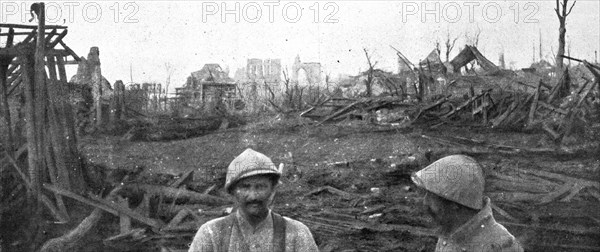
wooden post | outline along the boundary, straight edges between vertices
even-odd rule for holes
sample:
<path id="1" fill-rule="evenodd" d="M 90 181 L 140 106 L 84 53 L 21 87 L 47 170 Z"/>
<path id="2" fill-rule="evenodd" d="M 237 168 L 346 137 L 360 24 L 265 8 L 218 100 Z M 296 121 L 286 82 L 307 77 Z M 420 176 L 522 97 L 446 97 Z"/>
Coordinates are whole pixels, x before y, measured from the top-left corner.
<path id="1" fill-rule="evenodd" d="M 4 141 L 5 148 L 11 156 L 14 150 L 14 145 L 12 129 L 12 123 L 10 109 L 8 99 L 9 98 L 8 93 L 7 73 L 8 65 L 4 61 L 9 59 L 0 59 L 0 96 L 2 111 L 7 131 L 7 137 L 5 143 Z"/>
<path id="2" fill-rule="evenodd" d="M 132 218 L 127 215 L 120 213 L 119 212 L 120 226 L 120 234 L 124 234 L 130 231 L 131 229 L 131 219 Z M 127 199 L 120 196 L 116 196 L 117 201 L 116 203 L 124 207 L 125 208 L 129 209 L 129 204 Z"/>
<path id="3" fill-rule="evenodd" d="M 71 190 L 71 187 L 69 179 L 69 171 L 76 167 L 70 167 L 67 165 L 67 161 L 70 157 L 66 145 L 64 127 L 61 123 L 61 120 L 64 116 L 62 107 L 63 99 L 57 92 L 57 79 L 55 62 L 53 56 L 48 56 L 47 59 L 50 78 L 47 86 L 48 94 L 47 108 L 49 123 L 50 142 L 48 142 L 52 147 L 55 163 L 57 179 L 58 184 L 55 184 L 56 186 L 64 189 Z"/>
<path id="4" fill-rule="evenodd" d="M 482 109 L 483 121 L 484 125 L 487 125 L 488 123 L 488 116 L 489 100 L 491 99 L 489 93 L 485 92 L 487 93 L 481 98 L 483 99 L 482 104 L 483 108 Z"/>
<path id="5" fill-rule="evenodd" d="M 541 91 L 541 87 L 542 81 L 540 80 L 536 89 L 532 104 L 531 105 L 528 117 L 527 125 L 526 129 L 531 129 L 533 126 L 538 103 L 539 99 L 539 94 Z"/>
<path id="6" fill-rule="evenodd" d="M 78 155 L 77 146 L 77 136 L 75 126 L 75 116 L 71 104 L 65 101 L 65 106 L 63 107 L 64 121 L 64 125 L 66 129 L 67 137 L 67 145 L 73 155 Z M 58 70 L 60 81 L 60 85 L 57 86 L 57 90 L 60 95 L 66 96 L 67 94 L 66 88 L 67 82 L 67 77 L 65 69 L 65 64 L 63 59 L 61 56 L 57 56 L 56 58 Z"/>
<path id="7" fill-rule="evenodd" d="M 31 52 L 28 51 L 23 57 L 23 62 L 21 65 L 26 86 L 25 97 L 26 95 L 27 121 L 28 157 L 29 169 L 29 174 L 31 185 L 31 189 L 28 198 L 29 203 L 32 212 L 36 212 L 38 208 L 38 203 L 37 199 L 40 193 L 41 185 L 40 176 L 43 164 L 43 153 L 42 127 L 43 122 L 38 119 L 44 117 L 43 109 L 38 108 L 45 105 L 43 98 L 43 88 L 45 80 L 44 67 L 44 24 L 44 4 L 40 3 L 41 5 L 39 15 L 39 20 L 37 32 L 37 42 L 35 50 L 35 57 L 32 58 Z"/>

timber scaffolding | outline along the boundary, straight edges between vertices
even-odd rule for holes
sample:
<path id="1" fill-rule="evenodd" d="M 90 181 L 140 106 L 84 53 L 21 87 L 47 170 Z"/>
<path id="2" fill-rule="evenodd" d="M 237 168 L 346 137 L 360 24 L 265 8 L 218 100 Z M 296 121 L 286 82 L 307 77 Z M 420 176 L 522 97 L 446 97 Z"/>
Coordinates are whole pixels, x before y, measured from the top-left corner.
<path id="1" fill-rule="evenodd" d="M 62 40 L 69 33 L 66 26 L 45 25 L 44 3 L 38 3 L 41 7 L 38 16 L 38 26 L 15 24 L 0 24 L 0 79 L 0 104 L 4 127 L 0 149 L 0 175 L 7 184 L 2 185 L 3 190 L 12 190 L 12 194 L 18 196 L 1 201 L 0 222 L 5 211 L 24 211 L 28 216 L 28 229 L 37 231 L 41 222 L 42 206 L 58 221 L 64 223 L 70 220 L 63 197 L 58 194 L 49 194 L 42 191 L 42 183 L 50 183 L 63 189 L 77 191 L 84 190 L 85 184 L 83 177 L 82 166 L 77 147 L 73 110 L 68 102 L 66 64 L 76 63 L 81 59 Z M 21 109 L 24 113 L 24 118 L 20 118 L 15 122 L 11 121 L 10 101 L 21 100 Z M 36 243 L 33 237 L 26 242 L 31 250 L 35 249 Z M 8 249 L 5 238 L 0 244 L 0 250 Z M 21 128 L 26 132 L 22 138 Z M 27 202 L 23 202 L 25 191 Z M 2 230 L 3 235 L 10 230 Z M 25 99 L 17 99 L 17 95 Z"/>

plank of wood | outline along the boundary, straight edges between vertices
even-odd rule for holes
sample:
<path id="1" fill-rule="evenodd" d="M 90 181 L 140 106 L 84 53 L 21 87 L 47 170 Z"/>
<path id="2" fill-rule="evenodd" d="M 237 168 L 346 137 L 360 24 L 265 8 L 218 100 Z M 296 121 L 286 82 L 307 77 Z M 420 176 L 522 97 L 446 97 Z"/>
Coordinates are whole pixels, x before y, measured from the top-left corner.
<path id="1" fill-rule="evenodd" d="M 37 29 L 38 27 L 39 26 L 33 25 L 14 24 L 0 23 L 0 27 L 9 28 L 28 29 Z M 43 28 L 48 29 L 65 29 L 69 28 L 67 26 L 53 25 L 47 25 Z"/>
<path id="2" fill-rule="evenodd" d="M 527 128 L 531 129 L 532 128 L 536 113 L 539 100 L 539 95 L 541 91 L 541 79 L 538 83 L 532 103 L 529 111 L 527 124 Z"/>
<path id="3" fill-rule="evenodd" d="M 128 233 L 131 229 L 131 218 L 128 216 L 124 214 L 119 214 L 119 220 L 120 232 L 121 234 Z M 129 203 L 127 199 L 117 195 L 116 198 L 116 203 L 124 207 L 129 208 Z"/>
<path id="4" fill-rule="evenodd" d="M 487 195 L 495 201 L 506 202 L 537 202 L 540 198 L 544 196 L 546 194 L 539 194 L 520 192 L 492 192 Z"/>
<path id="5" fill-rule="evenodd" d="M 350 109 L 360 103 L 362 102 L 360 101 L 355 101 L 341 109 L 328 116 L 320 122 L 317 125 L 317 126 L 322 124 L 332 119 L 349 111 L 350 111 Z"/>
<path id="6" fill-rule="evenodd" d="M 214 184 L 212 185 L 205 190 L 204 190 L 203 194 L 210 194 L 210 192 L 212 192 L 217 186 L 217 184 Z"/>
<path id="7" fill-rule="evenodd" d="M 551 126 L 547 123 L 542 123 L 542 128 L 547 134 L 549 136 L 555 141 L 560 140 L 563 134 L 558 132 L 551 128 Z"/>
<path id="8" fill-rule="evenodd" d="M 192 179 L 193 179 L 193 174 L 195 169 L 192 169 L 186 172 L 176 180 L 172 182 L 169 186 L 174 188 L 178 188 L 182 185 L 188 182 Z"/>
<path id="9" fill-rule="evenodd" d="M 449 97 L 451 97 L 451 94 L 437 100 L 436 102 L 425 107 L 421 109 L 417 115 L 413 120 L 413 121 L 416 120 L 421 117 L 422 114 L 441 105 L 446 102 L 447 102 Z"/>
<path id="10" fill-rule="evenodd" d="M 543 177 L 550 178 L 565 182 L 576 182 L 580 183 L 585 186 L 589 186 L 594 187 L 598 189 L 600 189 L 600 182 L 586 180 L 584 179 L 571 177 L 564 175 L 540 170 L 530 169 L 522 169 L 521 172 L 538 176 Z"/>
<path id="11" fill-rule="evenodd" d="M 588 188 L 588 193 L 594 197 L 594 198 L 598 199 L 599 202 L 600 200 L 600 193 L 599 193 L 592 188 Z"/>
<path id="12" fill-rule="evenodd" d="M 575 184 L 570 191 L 569 195 L 568 195 L 560 201 L 565 202 L 570 202 L 574 196 L 578 194 L 584 187 L 582 184 L 575 182 Z"/>
<path id="13" fill-rule="evenodd" d="M 99 197 L 95 197 L 94 200 L 88 199 L 75 193 L 59 188 L 49 184 L 44 184 L 44 188 L 45 188 L 53 192 L 58 193 L 64 196 L 72 198 L 86 204 L 99 208 L 116 216 L 119 216 L 119 214 L 124 214 L 140 222 L 152 227 L 159 229 L 165 225 L 159 220 L 149 218 L 135 212 L 128 208 L 120 206 L 114 202 L 103 199 Z"/>
<path id="14" fill-rule="evenodd" d="M 155 219 L 144 216 L 134 211 L 127 207 L 122 206 L 112 201 L 98 197 L 94 197 L 94 200 L 111 208 L 117 211 L 118 213 L 127 215 L 132 218 L 151 227 L 153 227 L 159 229 L 163 227 L 164 223 L 158 219 Z"/>
<path id="15" fill-rule="evenodd" d="M 513 101 L 508 109 L 503 113 L 495 118 L 491 120 L 492 128 L 500 126 L 504 121 L 518 106 L 518 101 L 514 100 L 516 101 Z"/>
<path id="16" fill-rule="evenodd" d="M 115 210 L 109 207 L 102 204 L 100 204 L 94 201 L 69 191 L 61 189 L 50 184 L 44 184 L 44 188 L 54 193 L 55 193 L 74 199 L 83 203 L 94 207 L 99 208 L 116 216 L 118 216 L 118 212 Z"/>
<path id="17" fill-rule="evenodd" d="M 475 101 L 477 99 L 487 93 L 488 92 L 482 92 L 482 93 L 476 96 L 471 97 L 470 99 L 464 102 L 453 110 L 446 114 L 441 117 L 446 118 L 447 118 L 451 116 L 465 108 Z"/>
<path id="18" fill-rule="evenodd" d="M 563 195 L 569 191 L 574 187 L 575 183 L 573 182 L 567 182 L 561 187 L 557 190 L 548 194 L 547 194 L 542 198 L 540 199 L 539 204 L 546 204 L 553 201 Z"/>
<path id="19" fill-rule="evenodd" d="M 513 222 L 518 221 L 518 220 L 509 214 L 501 208 L 496 205 L 492 203 L 491 204 L 492 209 L 498 213 L 502 216 L 508 219 Z"/>
<path id="20" fill-rule="evenodd" d="M 496 179 L 495 179 L 485 181 L 490 184 L 489 186 L 495 187 L 501 190 L 506 191 L 516 191 L 532 193 L 549 193 L 550 191 L 544 185 L 530 181 L 523 180 L 523 182 L 519 181 L 512 180 Z"/>
<path id="21" fill-rule="evenodd" d="M 69 47 L 61 40 L 59 42 L 63 47 L 69 54 L 71 56 L 78 62 L 81 61 L 80 57 Z"/>
<path id="22" fill-rule="evenodd" d="M 186 217 L 190 214 L 188 210 L 186 209 L 181 209 L 171 220 L 166 226 L 166 228 L 178 226 L 183 220 Z"/>

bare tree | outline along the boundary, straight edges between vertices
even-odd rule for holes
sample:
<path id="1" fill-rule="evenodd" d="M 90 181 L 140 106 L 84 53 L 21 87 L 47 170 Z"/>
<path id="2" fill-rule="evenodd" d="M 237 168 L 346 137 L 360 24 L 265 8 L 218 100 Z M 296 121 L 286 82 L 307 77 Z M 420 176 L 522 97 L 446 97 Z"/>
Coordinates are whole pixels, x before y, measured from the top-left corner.
<path id="1" fill-rule="evenodd" d="M 558 74 L 563 68 L 563 60 L 562 56 L 565 52 L 565 46 L 566 24 L 566 17 L 570 14 L 572 10 L 575 5 L 576 1 L 573 2 L 568 11 L 567 10 L 568 4 L 568 0 L 556 0 L 556 6 L 555 11 L 559 20 L 559 45 L 558 50 L 556 56 L 556 70 Z"/>
<path id="2" fill-rule="evenodd" d="M 446 62 L 450 61 L 449 60 L 449 55 L 455 46 L 458 36 L 453 39 L 450 38 L 450 34 L 448 30 L 445 43 L 445 47 L 446 51 L 445 50 Z M 477 39 L 478 41 L 478 37 L 479 35 L 477 35 Z M 477 33 L 479 34 L 481 32 Z"/>
<path id="3" fill-rule="evenodd" d="M 441 55 L 441 44 L 439 39 L 436 39 L 435 46 L 435 50 L 437 51 L 438 55 Z"/>
<path id="4" fill-rule="evenodd" d="M 367 97 L 370 97 L 372 94 L 372 85 L 374 78 L 374 68 L 377 63 L 376 61 L 374 64 L 373 64 L 367 51 L 366 48 L 363 48 L 369 67 L 369 68 L 366 73 L 367 75 L 367 79 L 365 80 L 366 92 Z"/>
<path id="5" fill-rule="evenodd" d="M 165 92 L 165 99 L 164 104 L 165 110 L 167 109 L 167 105 L 169 88 L 170 84 L 171 78 L 175 70 L 174 65 L 169 62 L 165 62 L 164 65 L 166 73 Z"/>

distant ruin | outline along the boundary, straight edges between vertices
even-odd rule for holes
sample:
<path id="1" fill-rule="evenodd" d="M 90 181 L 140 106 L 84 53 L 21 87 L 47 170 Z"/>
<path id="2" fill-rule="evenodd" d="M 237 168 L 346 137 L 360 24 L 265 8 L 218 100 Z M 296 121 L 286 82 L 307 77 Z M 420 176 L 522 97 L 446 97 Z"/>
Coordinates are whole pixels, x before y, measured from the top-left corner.
<path id="1" fill-rule="evenodd" d="M 323 73 L 321 63 L 317 62 L 301 62 L 299 54 L 295 59 L 294 63 L 292 67 L 292 72 L 291 81 L 301 84 L 318 85 L 322 83 L 322 77 Z M 300 83 L 304 81 L 304 77 L 307 83 Z"/>

